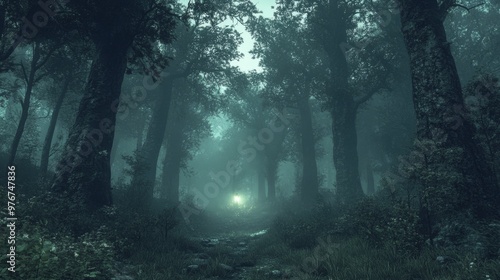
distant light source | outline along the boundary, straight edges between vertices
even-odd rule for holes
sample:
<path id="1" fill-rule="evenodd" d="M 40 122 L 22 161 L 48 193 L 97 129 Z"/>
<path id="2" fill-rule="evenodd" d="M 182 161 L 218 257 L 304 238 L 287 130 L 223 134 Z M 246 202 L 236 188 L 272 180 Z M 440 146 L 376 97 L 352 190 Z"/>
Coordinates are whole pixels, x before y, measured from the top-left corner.
<path id="1" fill-rule="evenodd" d="M 242 203 L 242 200 L 241 196 L 237 195 L 234 195 L 233 197 L 233 201 L 234 203 L 239 205 L 240 204 Z"/>

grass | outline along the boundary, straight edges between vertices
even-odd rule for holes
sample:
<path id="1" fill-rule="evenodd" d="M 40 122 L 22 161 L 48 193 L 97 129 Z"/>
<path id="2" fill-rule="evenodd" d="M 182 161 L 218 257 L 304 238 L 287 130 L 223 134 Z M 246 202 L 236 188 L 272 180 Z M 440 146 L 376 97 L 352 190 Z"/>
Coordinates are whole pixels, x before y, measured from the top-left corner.
<path id="1" fill-rule="evenodd" d="M 301 275 L 301 279 L 356 280 L 477 280 L 489 280 L 500 279 L 500 260 L 475 260 L 474 256 L 466 253 L 443 251 L 427 248 L 419 254 L 414 256 L 402 254 L 394 246 L 386 245 L 377 247 L 370 244 L 365 240 L 357 238 L 333 241 L 324 246 L 319 246 L 313 249 L 301 250 L 293 250 L 275 236 L 269 235 L 256 244 L 251 253 L 273 258 L 277 258 L 282 267 L 290 266 L 294 268 L 296 274 Z M 442 264 L 435 260 L 437 256 L 447 256 L 450 260 L 447 264 Z"/>
<path id="2" fill-rule="evenodd" d="M 254 238 L 249 236 L 249 232 L 241 231 L 233 235 L 226 232 L 230 241 L 226 243 L 222 242 L 212 248 L 203 247 L 199 241 L 200 234 L 204 237 L 217 237 L 202 231 L 197 234 L 198 239 L 194 239 L 193 233 L 182 227 L 178 227 L 170 232 L 166 239 L 155 230 L 144 230 L 145 234 L 132 248 L 130 258 L 123 262 L 127 264 L 127 271 L 138 280 L 172 279 L 181 280 L 218 279 L 264 280 L 277 279 L 306 280 L 463 280 L 500 280 L 500 259 L 478 260 L 471 252 L 445 251 L 428 247 L 417 254 L 406 254 L 388 242 L 371 243 L 361 235 L 334 235 L 337 237 L 319 239 L 320 245 L 313 246 L 319 241 L 311 240 L 313 247 L 292 248 L 285 238 L 280 238 L 280 231 L 270 229 L 267 234 Z M 85 269 L 85 264 L 100 264 L 99 272 L 114 267 L 117 255 L 107 258 L 107 251 L 102 248 L 103 240 L 98 233 L 89 241 L 94 245 L 87 250 L 80 250 L 80 257 L 64 258 L 65 263 L 72 260 L 70 268 L 74 275 L 83 275 L 79 278 L 71 277 L 55 277 L 51 279 L 110 279 L 100 275 L 93 277 L 83 277 L 96 269 Z M 209 256 L 207 264 L 193 272 L 188 272 L 187 267 L 193 264 L 193 260 L 199 252 Z M 46 268 L 52 268 L 60 263 L 58 259 L 46 257 L 48 263 L 42 263 L 36 257 L 35 262 Z M 243 263 L 251 263 L 238 271 L 236 276 L 229 278 L 233 274 L 220 265 L 224 264 L 236 268 Z M 60 239 L 53 241 L 57 248 L 62 248 L 65 243 L 79 248 L 78 244 Z M 44 242 L 34 242 L 41 238 L 33 235 L 31 239 L 40 251 L 45 250 L 43 246 Z M 241 240 L 250 246 L 242 256 L 241 246 L 236 246 Z M 446 256 L 448 261 L 442 265 L 435 259 L 439 256 Z M 275 269 L 286 275 L 276 276 L 270 274 Z M 325 230 L 321 233 L 313 232 L 312 236 L 327 234 L 331 231 Z M 240 230 L 238 221 L 231 227 Z M 19 251 L 23 255 L 29 256 L 33 255 Z M 36 279 L 40 278 L 26 277 L 22 279 Z M 309 228 L 299 229 L 309 231 Z"/>

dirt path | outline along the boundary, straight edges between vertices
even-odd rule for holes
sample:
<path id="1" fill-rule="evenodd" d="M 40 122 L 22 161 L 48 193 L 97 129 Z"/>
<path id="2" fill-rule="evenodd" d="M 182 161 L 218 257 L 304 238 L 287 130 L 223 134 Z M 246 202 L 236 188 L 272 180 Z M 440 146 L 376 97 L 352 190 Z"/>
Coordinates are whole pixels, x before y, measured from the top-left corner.
<path id="1" fill-rule="evenodd" d="M 225 213 L 211 218 L 206 225 L 201 225 L 195 230 L 191 239 L 195 242 L 201 244 L 204 252 L 193 254 L 192 259 L 192 264 L 186 268 L 187 272 L 197 273 L 197 272 L 208 268 L 215 271 L 218 275 L 204 279 L 239 279 L 243 280 L 258 279 L 293 279 L 290 268 L 285 268 L 280 264 L 278 260 L 260 257 L 257 252 L 252 252 L 252 246 L 260 239 L 265 237 L 272 221 L 273 216 L 266 210 L 244 213 Z M 214 263 L 219 266 L 219 269 L 214 269 Z"/>

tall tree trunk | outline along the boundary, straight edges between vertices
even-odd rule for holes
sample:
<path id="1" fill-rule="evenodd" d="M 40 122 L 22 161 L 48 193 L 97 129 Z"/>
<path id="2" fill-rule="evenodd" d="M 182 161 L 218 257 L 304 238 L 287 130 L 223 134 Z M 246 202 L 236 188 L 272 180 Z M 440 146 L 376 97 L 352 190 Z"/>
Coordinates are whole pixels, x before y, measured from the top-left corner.
<path id="1" fill-rule="evenodd" d="M 449 7 L 438 6 L 438 0 L 401 0 L 401 16 L 402 30 L 406 46 L 410 59 L 414 103 L 417 120 L 417 137 L 421 140 L 429 139 L 434 140 L 437 131 L 439 133 L 443 148 L 462 148 L 464 153 L 463 160 L 457 170 L 460 174 L 464 174 L 467 182 L 460 195 L 464 204 L 472 207 L 477 215 L 481 217 L 493 212 L 500 202 L 498 184 L 490 166 L 486 163 L 484 152 L 474 139 L 475 130 L 473 125 L 464 113 L 465 109 L 461 86 L 454 59 L 451 53 L 450 44 L 447 40 L 443 22 Z"/>
<path id="2" fill-rule="evenodd" d="M 121 138 L 119 137 L 115 137 L 113 143 L 113 145 L 111 151 L 110 160 L 110 164 L 112 167 L 117 158 L 117 154 L 119 158 L 121 156 L 119 153 L 119 146 L 121 142 Z"/>
<path id="3" fill-rule="evenodd" d="M 267 199 L 272 202 L 276 199 L 276 180 L 277 176 L 278 162 L 276 159 L 272 158 L 268 158 L 266 165 L 267 167 L 266 175 L 267 179 L 268 190 Z"/>
<path id="4" fill-rule="evenodd" d="M 163 164 L 163 171 L 162 184 L 163 188 L 162 193 L 163 198 L 166 198 L 168 202 L 175 204 L 179 201 L 179 180 L 181 169 L 181 165 L 182 137 L 180 125 L 176 119 L 172 119 L 170 130 L 167 134 L 166 152 Z"/>
<path id="5" fill-rule="evenodd" d="M 49 158 L 50 156 L 50 150 L 59 114 L 61 108 L 69 86 L 71 79 L 70 77 L 67 77 L 64 83 L 61 91 L 56 102 L 55 106 L 52 111 L 51 118 L 47 132 L 45 138 L 41 157 L 40 170 L 42 178 L 45 178 L 47 174 Z"/>
<path id="6" fill-rule="evenodd" d="M 155 184 L 156 174 L 156 170 L 159 154 L 164 138 L 168 116 L 169 109 L 172 96 L 173 84 L 173 80 L 167 78 L 161 87 L 156 105 L 153 110 L 145 140 L 140 152 L 140 158 L 138 158 L 142 171 L 134 175 L 131 186 L 134 197 L 136 197 L 135 202 L 139 204 L 136 206 L 146 206 L 148 201 L 152 199 Z"/>
<path id="7" fill-rule="evenodd" d="M 37 69 L 37 64 L 40 58 L 40 49 L 38 43 L 34 43 L 33 53 L 29 71 L 28 76 L 26 81 L 27 85 L 26 86 L 24 98 L 21 105 L 22 109 L 20 118 L 15 135 L 12 142 L 8 159 L 8 165 L 13 165 L 20 142 L 22 137 L 27 119 L 29 114 L 29 110 L 31 97 L 32 92 L 35 81 L 35 76 Z"/>
<path id="8" fill-rule="evenodd" d="M 179 201 L 180 197 L 179 193 L 180 173 L 181 172 L 180 165 L 181 160 L 179 155 L 178 155 L 177 151 L 167 151 L 164 161 L 163 165 L 164 165 L 162 177 L 162 187 L 163 185 L 162 194 L 162 198 L 164 198 L 170 203 L 175 204 Z"/>
<path id="9" fill-rule="evenodd" d="M 319 185 L 317 173 L 317 167 L 315 151 L 315 144 L 312 123 L 312 118 L 310 108 L 308 95 L 305 95 L 298 103 L 301 120 L 301 138 L 302 150 L 303 168 L 301 188 L 301 197 L 304 202 L 311 202 L 317 198 Z"/>
<path id="10" fill-rule="evenodd" d="M 140 151 L 142 148 L 143 143 L 144 139 L 144 131 L 146 130 L 147 126 L 146 127 L 147 121 L 147 114 L 144 114 L 140 112 L 138 112 L 137 120 L 138 126 L 136 129 L 136 151 Z"/>
<path id="11" fill-rule="evenodd" d="M 366 192 L 368 195 L 372 195 L 375 193 L 375 189 L 374 176 L 371 161 L 370 163 L 370 159 L 367 159 L 366 168 L 366 179 L 367 187 Z"/>
<path id="12" fill-rule="evenodd" d="M 4 34 L 5 25 L 6 15 L 6 6 L 8 5 L 4 5 L 7 3 L 1 3 L 4 4 L 0 6 L 0 39 L 2 39 Z"/>
<path id="13" fill-rule="evenodd" d="M 52 187 L 55 192 L 68 194 L 70 199 L 82 199 L 87 209 L 91 211 L 112 203 L 111 188 L 111 175 L 110 158 L 114 135 L 114 128 L 116 121 L 116 102 L 119 98 L 122 83 L 127 63 L 127 51 L 132 41 L 131 36 L 121 35 L 116 35 L 105 42 L 96 43 L 97 53 L 91 67 L 85 91 L 79 107 L 75 122 L 70 130 L 68 139 L 65 145 L 65 149 L 57 167 L 55 180 Z"/>
<path id="14" fill-rule="evenodd" d="M 334 163 L 336 170 L 336 180 L 337 194 L 340 202 L 351 204 L 364 196 L 361 184 L 358 167 L 357 139 L 356 122 L 356 110 L 351 96 L 344 96 L 344 103 L 338 95 L 334 103 L 332 116 L 333 152 Z"/>
<path id="15" fill-rule="evenodd" d="M 142 126 L 138 128 L 137 129 L 137 133 L 136 150 L 139 151 L 142 149 L 143 142 L 144 128 L 145 121 L 145 117 L 143 117 L 142 124 Z"/>
<path id="16" fill-rule="evenodd" d="M 265 177 L 265 173 L 264 169 L 262 165 L 259 165 L 258 170 L 257 168 L 258 184 L 258 202 L 260 203 L 264 203 L 266 200 L 266 194 Z"/>
<path id="17" fill-rule="evenodd" d="M 349 69 L 344 50 L 347 41 L 347 24 L 348 18 L 340 1 L 330 1 L 328 5 L 329 19 L 327 30 L 327 35 L 323 42 L 324 47 L 329 59 L 331 73 L 330 80 L 329 99 L 331 106 L 332 123 L 333 145 L 333 159 L 336 172 L 336 190 L 338 199 L 340 203 L 350 204 L 363 197 L 363 192 L 360 180 L 358 162 L 356 122 L 356 116 L 357 106 L 354 101 L 352 93 L 349 86 Z"/>
<path id="18" fill-rule="evenodd" d="M 282 151 L 285 138 L 288 132 L 288 128 L 285 128 L 281 131 L 277 131 L 274 135 L 273 140 L 264 151 L 266 158 L 266 173 L 268 185 L 268 200 L 273 201 L 276 197 L 276 187 L 277 175 L 280 159 L 280 154 Z"/>

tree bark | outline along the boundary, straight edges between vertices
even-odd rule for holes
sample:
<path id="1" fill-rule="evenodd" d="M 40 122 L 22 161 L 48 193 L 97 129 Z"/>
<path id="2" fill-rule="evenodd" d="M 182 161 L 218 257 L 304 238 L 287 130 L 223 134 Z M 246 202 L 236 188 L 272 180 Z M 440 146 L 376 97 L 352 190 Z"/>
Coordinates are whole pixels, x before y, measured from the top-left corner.
<path id="1" fill-rule="evenodd" d="M 56 168 L 56 174 L 52 189 L 58 193 L 66 193 L 70 199 L 82 199 L 86 209 L 92 211 L 112 203 L 111 190 L 111 175 L 110 158 L 114 135 L 114 128 L 116 121 L 116 105 L 120 95 L 121 87 L 127 63 L 127 51 L 133 38 L 127 34 L 118 34 L 103 42 L 96 42 L 96 57 L 93 62 L 90 71 L 84 94 L 79 107 L 75 122 L 70 130 L 63 154 Z"/>
<path id="2" fill-rule="evenodd" d="M 374 176 L 372 166 L 370 160 L 371 159 L 367 159 L 366 168 L 366 179 L 367 187 L 366 191 L 367 195 L 372 195 L 375 193 L 375 189 Z"/>
<path id="3" fill-rule="evenodd" d="M 136 150 L 139 151 L 142 149 L 143 141 L 144 130 L 144 126 L 146 122 L 145 119 L 147 117 L 143 116 L 142 122 L 142 126 L 137 129 L 137 137 L 136 146 Z"/>
<path id="4" fill-rule="evenodd" d="M 174 119 L 172 123 L 171 129 L 168 133 L 167 139 L 166 152 L 163 164 L 162 191 L 162 196 L 169 202 L 175 204 L 179 202 L 179 180 L 181 169 L 181 162 L 182 140 L 181 129 L 178 122 Z"/>
<path id="5" fill-rule="evenodd" d="M 47 132 L 45 138 L 41 157 L 40 170 L 42 178 L 45 178 L 47 174 L 49 158 L 50 156 L 50 150 L 59 114 L 61 108 L 69 86 L 71 79 L 70 77 L 67 77 L 64 83 L 61 91 L 56 102 L 55 106 L 52 111 L 51 118 Z"/>
<path id="6" fill-rule="evenodd" d="M 4 31 L 5 27 L 6 13 L 6 5 L 1 5 L 0 8 L 0 39 L 3 39 Z M 6 3 L 1 3 L 4 4 Z"/>
<path id="7" fill-rule="evenodd" d="M 303 169 L 301 191 L 301 197 L 304 202 L 313 202 L 317 197 L 319 184 L 317 174 L 317 166 L 315 152 L 315 144 L 312 123 L 312 119 L 309 102 L 309 95 L 307 94 L 300 100 L 298 105 L 301 119 L 301 138 L 303 162 Z"/>
<path id="8" fill-rule="evenodd" d="M 276 185 L 278 169 L 280 161 L 280 153 L 282 152 L 284 140 L 288 132 L 287 128 L 282 129 L 284 130 L 278 131 L 274 134 L 273 141 L 267 146 L 265 150 L 266 162 L 266 173 L 268 185 L 268 201 L 274 201 L 276 197 Z"/>
<path id="9" fill-rule="evenodd" d="M 162 181 L 163 190 L 162 191 L 162 198 L 165 198 L 169 203 L 176 204 L 180 200 L 179 194 L 180 172 L 180 156 L 174 151 L 168 152 L 168 149 L 164 160 L 164 164 Z"/>
<path id="10" fill-rule="evenodd" d="M 347 23 L 348 19 L 341 5 L 340 1 L 332 1 L 328 4 L 329 16 L 327 31 L 328 37 L 323 39 L 323 44 L 329 59 L 331 73 L 330 80 L 330 87 L 328 95 L 331 106 L 333 142 L 333 159 L 336 172 L 336 191 L 337 197 L 340 203 L 351 204 L 363 197 L 363 192 L 360 180 L 358 162 L 356 120 L 357 106 L 354 101 L 352 93 L 349 86 L 349 69 L 347 60 L 344 52 L 347 44 Z"/>
<path id="11" fill-rule="evenodd" d="M 119 137 L 115 137 L 113 143 L 112 150 L 111 148 L 110 160 L 110 164 L 112 167 L 117 158 L 117 154 L 119 158 L 121 156 L 119 153 L 119 147 L 121 140 L 121 138 Z"/>
<path id="12" fill-rule="evenodd" d="M 140 164 L 142 172 L 134 175 L 131 187 L 135 197 L 137 198 L 135 201 L 140 204 L 137 206 L 146 206 L 148 201 L 152 199 L 155 184 L 156 174 L 156 170 L 159 154 L 163 141 L 165 133 L 171 99 L 172 99 L 173 79 L 167 78 L 161 88 L 156 105 L 153 110 L 145 140 L 140 151 L 138 161 Z"/>
<path id="13" fill-rule="evenodd" d="M 458 172 L 465 175 L 466 184 L 461 191 L 462 202 L 472 208 L 479 217 L 485 216 L 492 212 L 499 203 L 498 184 L 490 166 L 486 163 L 484 151 L 474 140 L 475 130 L 473 125 L 465 114 L 465 109 L 461 86 L 454 59 L 450 49 L 450 44 L 447 40 L 443 23 L 448 7 L 440 7 L 437 0 L 401 0 L 401 14 L 402 32 L 410 59 L 414 105 L 417 118 L 417 138 L 423 140 L 435 140 L 437 134 L 443 148 L 460 148 L 465 152 Z"/>

